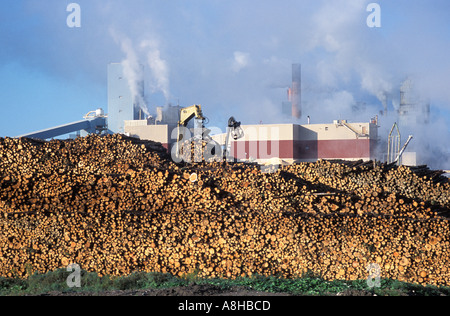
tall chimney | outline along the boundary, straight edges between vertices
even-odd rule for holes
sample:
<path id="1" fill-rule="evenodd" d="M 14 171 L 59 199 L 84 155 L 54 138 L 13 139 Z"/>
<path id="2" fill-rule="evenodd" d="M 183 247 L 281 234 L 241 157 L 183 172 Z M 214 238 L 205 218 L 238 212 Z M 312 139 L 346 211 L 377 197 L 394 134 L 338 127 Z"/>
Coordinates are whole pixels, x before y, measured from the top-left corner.
<path id="1" fill-rule="evenodd" d="M 292 67 L 292 87 L 291 91 L 292 111 L 292 116 L 297 119 L 301 118 L 302 114 L 301 105 L 301 65 L 299 64 L 293 64 Z"/>

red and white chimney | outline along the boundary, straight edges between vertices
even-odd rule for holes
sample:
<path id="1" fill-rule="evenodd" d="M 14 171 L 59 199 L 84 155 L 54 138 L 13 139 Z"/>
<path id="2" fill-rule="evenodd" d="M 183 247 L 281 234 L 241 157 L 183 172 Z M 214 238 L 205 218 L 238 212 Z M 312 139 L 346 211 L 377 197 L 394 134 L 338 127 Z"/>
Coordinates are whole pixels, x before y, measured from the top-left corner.
<path id="1" fill-rule="evenodd" d="M 301 118 L 302 114 L 301 101 L 301 65 L 299 64 L 293 64 L 292 67 L 292 86 L 288 93 L 290 98 L 289 98 L 292 103 L 292 116 L 297 119 Z"/>

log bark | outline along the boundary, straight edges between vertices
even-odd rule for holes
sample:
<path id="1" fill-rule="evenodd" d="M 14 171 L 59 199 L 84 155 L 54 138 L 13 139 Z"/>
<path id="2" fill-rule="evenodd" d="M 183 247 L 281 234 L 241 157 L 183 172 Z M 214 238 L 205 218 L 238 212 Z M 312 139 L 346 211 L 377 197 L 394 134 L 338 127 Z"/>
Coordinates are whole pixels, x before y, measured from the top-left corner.
<path id="1" fill-rule="evenodd" d="M 400 167 L 373 162 L 322 161 L 282 166 L 274 173 L 263 173 L 256 164 L 199 162 L 194 164 L 175 164 L 165 153 L 162 145 L 117 135 L 94 136 L 68 141 L 41 142 L 25 139 L 0 139 L 0 275 L 25 277 L 34 271 L 46 272 L 76 262 L 84 269 L 114 275 L 128 274 L 134 271 L 162 271 L 181 276 L 196 271 L 202 276 L 235 278 L 242 275 L 263 274 L 296 277 L 309 270 L 322 273 L 325 279 L 368 279 L 367 266 L 373 263 L 380 265 L 383 277 L 401 279 L 425 284 L 448 285 L 450 256 L 449 199 L 450 186 L 439 171 L 430 170 L 425 165 L 414 168 Z M 202 144 L 190 147 L 191 158 L 198 154 Z"/>

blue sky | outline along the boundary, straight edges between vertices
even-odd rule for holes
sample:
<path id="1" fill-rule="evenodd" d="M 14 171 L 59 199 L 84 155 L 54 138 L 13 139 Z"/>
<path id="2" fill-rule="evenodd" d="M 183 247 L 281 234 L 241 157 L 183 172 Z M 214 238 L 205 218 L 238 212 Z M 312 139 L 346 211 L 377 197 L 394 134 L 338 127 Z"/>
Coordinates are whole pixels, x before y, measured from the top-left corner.
<path id="1" fill-rule="evenodd" d="M 401 83 L 408 75 L 413 77 L 420 95 L 431 100 L 435 129 L 444 137 L 439 146 L 446 146 L 450 131 L 450 57 L 450 2 L 446 0 L 377 0 L 381 8 L 381 28 L 368 28 L 366 22 L 368 0 L 260 0 L 127 0 L 3 0 L 0 5 L 0 92 L 0 137 L 13 136 L 78 120 L 86 113 L 99 107 L 107 110 L 106 69 L 108 63 L 128 60 L 141 63 L 145 68 L 146 107 L 153 114 L 155 107 L 169 103 L 184 105 L 202 104 L 213 126 L 224 127 L 229 116 L 233 115 L 244 123 L 266 122 L 270 123 L 282 121 L 281 104 L 286 98 L 286 88 L 290 85 L 291 63 L 302 63 L 304 114 L 312 117 L 313 123 L 329 122 L 337 118 L 367 121 L 381 109 L 380 94 L 388 95 L 390 112 L 395 113 Z M 81 6 L 81 28 L 68 28 L 66 6 L 73 1 Z M 366 102 L 368 111 L 357 117 L 350 111 L 355 102 Z M 384 126 L 387 130 L 396 118 L 392 115 Z"/>

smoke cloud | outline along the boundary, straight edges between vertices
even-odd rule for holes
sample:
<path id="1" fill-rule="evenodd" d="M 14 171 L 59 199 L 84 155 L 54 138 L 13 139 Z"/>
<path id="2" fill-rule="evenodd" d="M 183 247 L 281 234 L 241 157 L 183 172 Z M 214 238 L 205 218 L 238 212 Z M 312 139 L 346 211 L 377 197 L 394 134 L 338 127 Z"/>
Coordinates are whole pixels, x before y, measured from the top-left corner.
<path id="1" fill-rule="evenodd" d="M 161 58 L 161 53 L 158 47 L 157 41 L 153 40 L 143 40 L 140 45 L 141 50 L 147 51 L 147 62 L 151 72 L 153 80 L 152 81 L 152 92 L 154 93 L 158 91 L 162 92 L 164 96 L 166 103 L 168 103 L 170 99 L 169 80 L 169 68 L 167 62 Z"/>
<path id="2" fill-rule="evenodd" d="M 381 139 L 385 139 L 393 123 L 398 120 L 397 112 L 400 102 L 400 86 L 406 78 L 413 75 L 417 91 L 421 96 L 431 101 L 430 125 L 415 124 L 411 131 L 403 127 L 402 135 L 415 134 L 410 149 L 430 148 L 426 153 L 444 152 L 445 144 L 450 143 L 450 90 L 448 86 L 450 70 L 450 39 L 448 14 L 450 9 L 448 0 L 415 1 L 399 0 L 395 1 L 379 0 L 382 22 L 380 28 L 369 28 L 366 23 L 369 13 L 366 9 L 371 0 L 261 1 L 256 4 L 253 0 L 206 1 L 198 0 L 147 1 L 143 0 L 78 0 L 82 10 L 82 28 L 70 30 L 65 24 L 67 16 L 65 4 L 57 0 L 36 1 L 32 0 L 17 1 L 8 0 L 8 9 L 0 10 L 0 34 L 5 45 L 0 55 L 5 63 L 17 62 L 31 69 L 84 86 L 98 86 L 106 91 L 106 65 L 111 62 L 123 61 L 131 87 L 135 85 L 136 103 L 152 114 L 153 106 L 166 104 L 175 99 L 183 106 L 201 103 L 211 125 L 225 128 L 228 117 L 233 116 L 244 124 L 289 122 L 305 124 L 309 115 L 312 123 L 324 123 L 339 119 L 354 121 L 366 121 L 379 114 Z M 287 89 L 291 84 L 291 63 L 300 63 L 302 67 L 302 119 L 295 120 L 284 117 L 281 112 L 281 103 L 287 100 Z M 145 78 L 145 100 L 139 100 L 140 88 L 136 83 Z M 439 131 L 439 137 L 427 137 L 432 129 Z M 381 115 L 385 101 L 388 107 L 388 117 Z M 424 162 L 430 162 L 438 154 L 432 154 Z M 423 144 L 419 142 L 420 135 L 424 135 Z M 144 65 L 143 75 L 139 66 Z M 84 83 L 78 81 L 81 75 Z"/>
<path id="3" fill-rule="evenodd" d="M 125 55 L 125 59 L 121 61 L 124 71 L 124 75 L 128 81 L 132 94 L 135 103 L 146 115 L 150 115 L 147 103 L 144 97 L 144 88 L 143 84 L 150 88 L 149 91 L 150 94 L 161 92 L 167 104 L 170 100 L 169 81 L 169 70 L 167 62 L 161 58 L 158 42 L 155 40 L 146 39 L 140 41 L 139 45 L 134 45 L 131 39 L 123 35 L 119 35 L 117 31 L 112 28 L 110 32 L 112 37 L 119 46 Z M 147 67 L 151 78 L 145 77 L 145 66 Z"/>
<path id="4" fill-rule="evenodd" d="M 147 116 L 150 115 L 146 102 L 144 98 L 144 87 L 142 84 L 144 81 L 144 70 L 135 51 L 133 47 L 132 42 L 129 38 L 123 36 L 119 36 L 114 30 L 111 30 L 111 34 L 115 41 L 119 44 L 121 49 L 125 55 L 125 59 L 121 63 L 123 67 L 124 76 L 127 79 L 135 106 L 141 109 Z"/>

